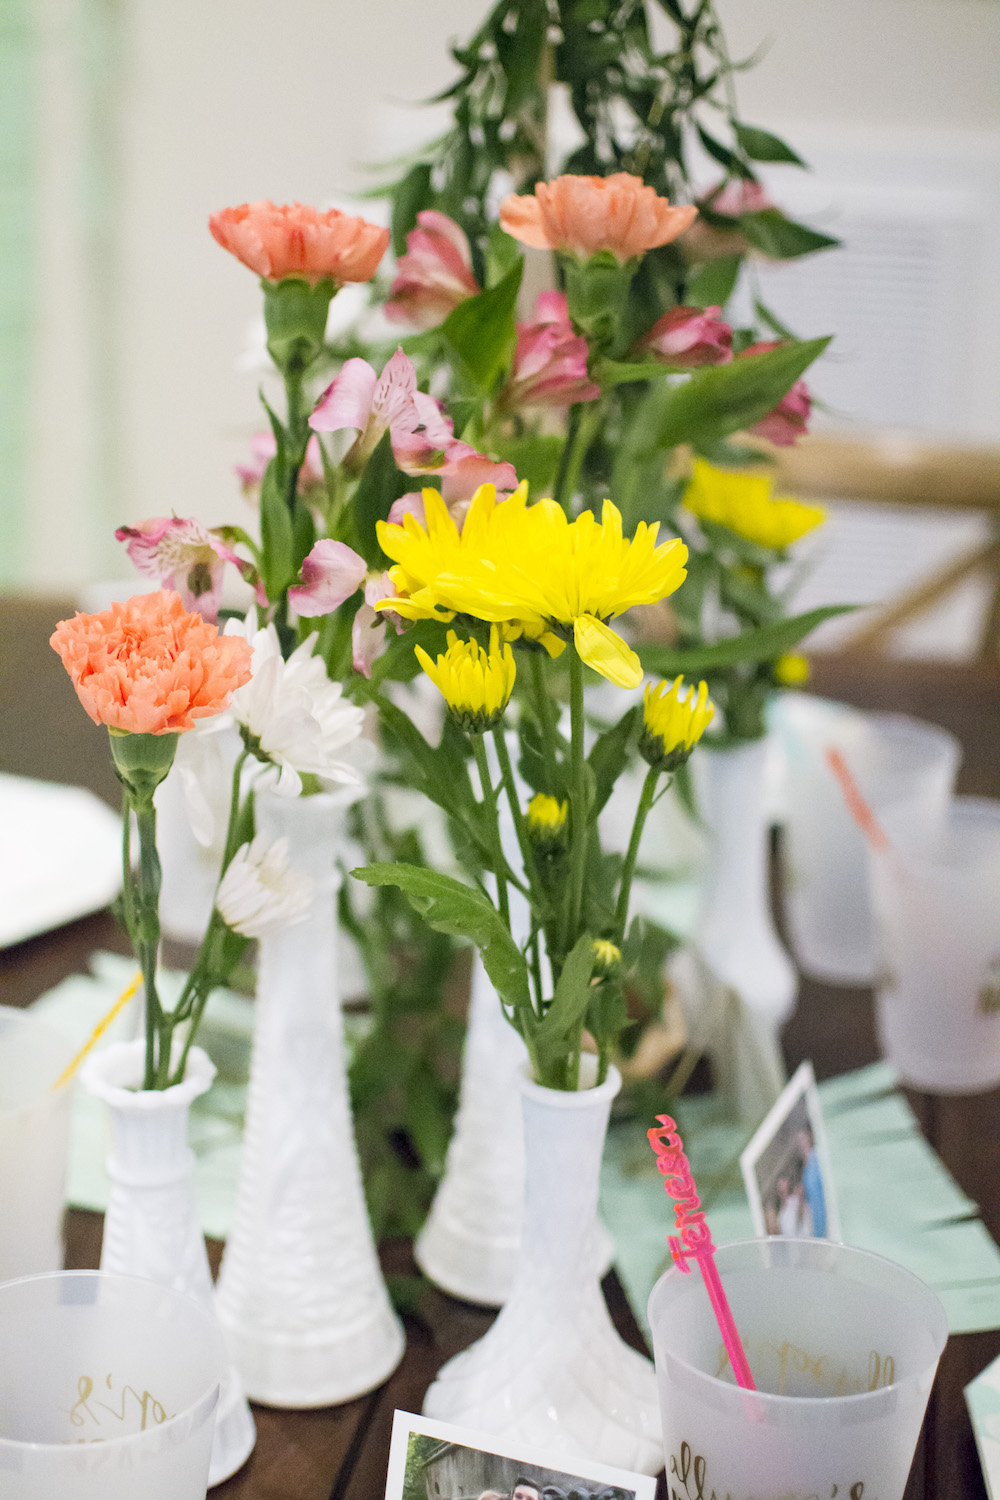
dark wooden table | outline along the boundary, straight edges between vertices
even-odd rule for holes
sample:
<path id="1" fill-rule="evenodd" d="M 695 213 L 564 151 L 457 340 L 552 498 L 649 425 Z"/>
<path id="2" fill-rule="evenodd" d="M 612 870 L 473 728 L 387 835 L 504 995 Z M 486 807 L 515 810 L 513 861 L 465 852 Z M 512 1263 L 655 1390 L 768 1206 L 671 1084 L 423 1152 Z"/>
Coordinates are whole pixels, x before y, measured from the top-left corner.
<path id="1" fill-rule="evenodd" d="M 420 1301 L 420 1317 L 406 1317 L 408 1344 L 403 1362 L 385 1386 L 345 1406 L 300 1413 L 255 1408 L 259 1441 L 245 1469 L 211 1493 L 220 1500 L 379 1500 L 383 1492 L 393 1409 L 420 1410 L 424 1392 L 440 1365 L 487 1329 L 490 1315 L 429 1288 Z M 0 770 L 77 782 L 114 798 L 103 732 L 91 729 L 82 717 L 60 665 L 44 644 L 55 620 L 72 610 L 58 602 L 0 603 Z M 959 735 L 965 752 L 958 790 L 965 793 L 1000 796 L 1000 667 L 903 662 L 843 656 L 817 660 L 813 684 L 817 692 L 861 705 L 910 712 L 943 725 Z M 964 1385 L 1000 1353 L 1000 1331 L 950 1338 L 940 1366 L 904 1500 L 985 1500 L 986 1495 L 962 1393 Z M 990 1233 L 1000 1241 L 1000 1089 L 987 1094 L 955 1099 L 908 1093 L 922 1130 L 963 1189 L 978 1203 Z M 783 1034 L 789 1069 L 808 1056 L 823 1079 L 877 1059 L 871 991 L 836 988 L 803 981 L 798 1009 Z M 81 971 L 97 947 L 125 951 L 120 932 L 105 912 L 0 953 L 0 1001 L 24 1006 L 69 973 Z M 78 1268 L 99 1264 L 101 1217 L 72 1210 L 67 1224 L 67 1264 Z M 641 1337 L 613 1272 L 603 1283 L 616 1323 L 629 1341 L 642 1348 Z M 414 1271 L 408 1245 L 394 1241 L 381 1247 L 387 1275 Z M 209 1242 L 215 1264 L 222 1246 Z"/>

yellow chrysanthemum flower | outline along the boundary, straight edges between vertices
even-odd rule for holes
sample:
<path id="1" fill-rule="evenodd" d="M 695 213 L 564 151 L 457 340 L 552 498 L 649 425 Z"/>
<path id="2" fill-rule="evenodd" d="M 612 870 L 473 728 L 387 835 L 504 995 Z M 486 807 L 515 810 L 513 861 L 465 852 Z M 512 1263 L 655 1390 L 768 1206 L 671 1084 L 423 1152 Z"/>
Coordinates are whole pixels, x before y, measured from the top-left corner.
<path id="1" fill-rule="evenodd" d="M 590 511 L 571 522 L 557 503 L 546 499 L 529 506 L 524 485 L 499 504 L 493 485 L 482 485 L 473 497 L 461 533 L 436 490 L 424 490 L 426 527 L 407 514 L 402 525 L 378 523 L 379 544 L 396 565 L 389 572 L 398 594 L 375 608 L 390 607 L 405 617 L 451 619 L 457 613 L 509 626 L 546 646 L 548 634 L 566 641 L 571 634 L 581 659 L 618 686 L 633 687 L 642 679 L 639 658 L 606 622 L 634 605 L 656 603 L 678 588 L 685 577 L 686 547 L 676 538 L 656 546 L 658 526 L 640 523 L 632 540 L 623 537 L 620 512 L 606 499 L 600 523 Z"/>
<path id="2" fill-rule="evenodd" d="M 539 792 L 532 797 L 527 806 L 526 815 L 528 835 L 533 845 L 543 854 L 554 854 L 565 848 L 567 831 L 568 801 L 558 799 L 547 794 Z"/>
<path id="3" fill-rule="evenodd" d="M 714 706 L 708 698 L 706 682 L 702 681 L 696 691 L 678 676 L 671 685 L 664 681 L 655 686 L 647 685 L 644 697 L 644 728 L 639 747 L 641 753 L 649 764 L 666 772 L 676 770 L 688 757 L 714 716 Z M 687 690 L 682 697 L 682 687 Z"/>
<path id="4" fill-rule="evenodd" d="M 516 669 L 510 645 L 500 646 L 497 628 L 491 629 L 489 649 L 484 649 L 474 640 L 461 640 L 453 630 L 448 632 L 446 653 L 438 656 L 435 664 L 424 649 L 415 645 L 415 654 L 429 677 L 442 694 L 453 717 L 466 732 L 480 734 L 486 732 L 500 721 L 509 701 L 515 681 Z"/>
<path id="5" fill-rule="evenodd" d="M 780 685 L 791 687 L 801 685 L 809 680 L 810 672 L 810 665 L 808 659 L 803 653 L 795 652 L 786 652 L 781 655 L 774 664 L 774 678 Z"/>
<path id="6" fill-rule="evenodd" d="M 596 978 L 609 978 L 617 974 L 621 967 L 622 957 L 621 951 L 618 946 L 608 939 L 598 939 L 593 942 L 593 954 L 594 960 L 593 973 Z"/>
<path id="7" fill-rule="evenodd" d="M 696 457 L 691 480 L 684 495 L 684 504 L 694 516 L 725 527 L 747 540 L 769 549 L 782 550 L 825 521 L 825 511 L 820 507 L 806 505 L 792 498 L 772 496 L 773 480 L 768 474 L 720 469 Z"/>

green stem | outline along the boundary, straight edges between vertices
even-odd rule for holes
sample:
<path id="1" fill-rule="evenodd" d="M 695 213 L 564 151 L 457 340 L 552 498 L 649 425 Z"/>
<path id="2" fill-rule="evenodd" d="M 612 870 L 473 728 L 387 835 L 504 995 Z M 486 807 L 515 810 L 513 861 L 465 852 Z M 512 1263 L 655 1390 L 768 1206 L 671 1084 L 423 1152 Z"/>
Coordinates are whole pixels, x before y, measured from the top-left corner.
<path id="1" fill-rule="evenodd" d="M 540 919 L 541 912 L 546 903 L 544 888 L 539 875 L 535 853 L 528 835 L 527 826 L 519 802 L 514 774 L 502 727 L 498 725 L 492 730 L 503 784 L 512 816 L 524 867 L 528 880 L 533 915 Z M 542 1016 L 542 1004 L 544 997 L 538 934 L 537 928 L 532 934 L 530 955 L 538 1015 Z"/>
<path id="2" fill-rule="evenodd" d="M 569 646 L 570 662 L 571 762 L 570 853 L 567 918 L 564 934 L 564 951 L 568 953 L 581 933 L 588 831 L 586 784 L 586 766 L 584 754 L 584 726 L 583 666 L 575 647 Z"/>
<path id="3" fill-rule="evenodd" d="M 161 879 L 160 863 L 156 847 L 156 816 L 151 794 L 138 801 L 132 793 L 128 799 L 136 816 L 140 849 L 138 875 L 134 913 L 134 943 L 143 978 L 146 1010 L 146 1043 L 144 1089 L 164 1087 L 168 1070 L 172 1020 L 166 1016 L 160 1003 L 156 987 L 156 972 L 160 933 L 158 905 Z"/>
<path id="4" fill-rule="evenodd" d="M 510 918 L 506 876 L 506 861 L 503 853 L 496 799 L 490 775 L 483 734 L 471 733 L 470 738 L 481 784 L 484 804 L 488 810 L 491 842 L 493 846 L 494 873 L 496 878 L 498 905 L 501 916 L 509 931 Z"/>
<path id="5" fill-rule="evenodd" d="M 221 972 L 216 952 L 218 938 L 224 922 L 214 906 L 196 958 L 172 1017 L 173 1026 L 191 1016 L 191 1022 L 172 1082 L 180 1082 L 183 1078 L 189 1052 L 194 1040 L 208 997 L 213 989 L 225 981 L 228 975 Z M 226 842 L 219 877 L 220 882 L 239 847 L 242 812 L 240 798 L 241 774 L 250 751 L 244 748 L 238 756 L 233 770 Z"/>
<path id="6" fill-rule="evenodd" d="M 570 468 L 581 417 L 581 404 L 571 406 L 568 414 L 567 435 L 562 449 L 553 496 L 568 515 L 571 492 L 567 493 Z"/>
<path id="7" fill-rule="evenodd" d="M 631 889 L 637 858 L 645 823 L 654 801 L 657 781 L 660 773 L 658 767 L 650 767 L 647 772 L 638 804 L 622 873 L 615 923 L 615 943 L 620 948 L 623 941 L 628 915 Z"/>
<path id="8" fill-rule="evenodd" d="M 536 709 L 542 733 L 542 747 L 548 785 L 549 795 L 557 796 L 557 787 L 556 740 L 557 727 L 553 709 L 553 703 L 546 686 L 544 665 L 545 660 L 540 649 L 527 652 L 531 668 L 532 686 Z"/>

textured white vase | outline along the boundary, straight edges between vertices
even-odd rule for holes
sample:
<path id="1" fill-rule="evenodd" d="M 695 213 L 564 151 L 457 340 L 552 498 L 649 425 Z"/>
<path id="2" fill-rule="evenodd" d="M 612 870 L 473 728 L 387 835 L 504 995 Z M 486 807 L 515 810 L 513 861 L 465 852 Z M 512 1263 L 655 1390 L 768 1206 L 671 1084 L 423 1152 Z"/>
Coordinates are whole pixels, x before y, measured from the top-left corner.
<path id="1" fill-rule="evenodd" d="M 701 955 L 719 980 L 732 988 L 755 1016 L 775 1028 L 788 1019 L 794 1008 L 798 985 L 795 969 L 776 932 L 771 913 L 769 890 L 769 846 L 766 807 L 766 780 L 769 746 L 766 737 L 729 748 L 697 751 L 696 781 L 700 810 L 710 831 L 709 865 L 703 904 L 692 935 Z"/>
<path id="2" fill-rule="evenodd" d="M 331 793 L 290 800 L 267 792 L 257 795 L 257 830 L 289 840 L 289 864 L 315 881 L 314 899 L 306 920 L 260 941 L 256 1027 L 236 1206 L 217 1285 L 216 1305 L 231 1355 L 252 1398 L 269 1405 L 296 1408 L 327 1406 L 351 1399 L 382 1383 L 401 1360 L 405 1339 L 386 1292 L 367 1214 L 351 1118 L 338 988 L 335 856 L 345 800 Z"/>
<path id="3" fill-rule="evenodd" d="M 536 1445 L 571 1471 L 575 1460 L 590 1459 L 653 1475 L 663 1464 L 657 1387 L 652 1363 L 623 1342 L 614 1327 L 603 1298 L 592 1248 L 600 1165 L 611 1102 L 620 1087 L 620 1076 L 612 1067 L 604 1084 L 572 1093 L 544 1088 L 521 1076 L 526 1166 L 524 1235 L 510 1298 L 485 1336 L 442 1367 L 425 1400 L 426 1415 L 461 1424 L 529 1448 Z M 583 1084 L 594 1081 L 596 1060 L 585 1055 L 580 1069 Z"/>
<path id="4" fill-rule="evenodd" d="M 101 1271 L 146 1277 L 187 1294 L 211 1311 L 213 1307 L 211 1275 L 192 1186 L 193 1155 L 186 1141 L 190 1103 L 210 1087 L 217 1070 L 200 1047 L 190 1049 L 184 1081 L 165 1090 L 142 1090 L 145 1040 L 114 1044 L 90 1056 L 80 1073 L 84 1087 L 110 1107 L 112 1151 L 106 1163 L 112 1186 L 104 1225 Z M 220 1483 L 238 1470 L 252 1451 L 257 1433 L 237 1373 L 230 1368 L 221 1385 L 209 1475 L 210 1486 Z"/>
<path id="5" fill-rule="evenodd" d="M 459 1104 L 444 1171 L 427 1219 L 414 1247 L 417 1263 L 429 1279 L 452 1295 L 487 1306 L 500 1306 L 510 1293 L 520 1245 L 524 1203 L 524 1150 L 519 1079 L 528 1054 L 522 1039 L 503 1015 L 499 999 L 477 953 L 474 959 Z"/>

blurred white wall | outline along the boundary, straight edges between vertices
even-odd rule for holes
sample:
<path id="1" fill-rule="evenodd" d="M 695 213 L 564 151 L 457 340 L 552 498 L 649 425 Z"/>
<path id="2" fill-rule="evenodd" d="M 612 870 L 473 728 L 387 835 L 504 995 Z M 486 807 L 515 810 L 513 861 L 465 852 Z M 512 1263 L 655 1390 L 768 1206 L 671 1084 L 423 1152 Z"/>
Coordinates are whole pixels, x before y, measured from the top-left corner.
<path id="1" fill-rule="evenodd" d="M 40 308 L 33 380 L 32 462 L 25 587 L 55 590 L 128 570 L 112 534 L 115 525 L 174 510 L 216 523 L 245 517 L 231 467 L 258 423 L 255 378 L 234 368 L 247 326 L 260 308 L 257 281 L 212 241 L 205 223 L 214 209 L 257 197 L 327 203 L 361 189 L 371 180 L 365 166 L 434 134 L 443 114 L 407 107 L 443 87 L 455 74 L 446 47 L 474 30 L 487 6 L 465 0 L 374 0 L 282 0 L 35 0 L 40 44 Z M 853 131 L 945 127 L 983 136 L 1000 126 L 1000 6 L 978 0 L 720 0 L 720 12 L 737 58 L 768 42 L 761 65 L 738 80 L 745 119 L 785 131 L 849 124 Z"/>

